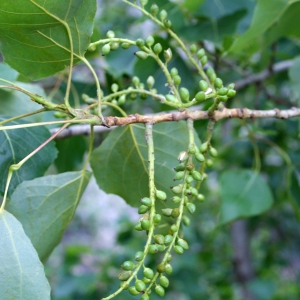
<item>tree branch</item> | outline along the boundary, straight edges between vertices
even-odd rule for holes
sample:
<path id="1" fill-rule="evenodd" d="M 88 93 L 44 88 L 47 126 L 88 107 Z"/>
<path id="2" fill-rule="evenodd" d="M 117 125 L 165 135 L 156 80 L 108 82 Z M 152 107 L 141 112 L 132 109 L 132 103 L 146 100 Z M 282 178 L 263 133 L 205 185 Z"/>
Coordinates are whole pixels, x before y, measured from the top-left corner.
<path id="1" fill-rule="evenodd" d="M 136 114 L 125 117 L 120 117 L 112 116 L 104 117 L 107 125 L 111 127 L 116 126 L 123 126 L 138 123 L 152 123 L 152 124 L 164 122 L 178 121 L 190 118 L 194 120 L 209 119 L 217 121 L 228 118 L 238 118 L 242 119 L 251 118 L 251 119 L 258 118 L 273 118 L 286 119 L 300 116 L 300 108 L 293 108 L 285 110 L 280 110 L 276 108 L 271 110 L 251 110 L 247 108 L 238 108 L 228 109 L 224 107 L 223 109 L 215 111 L 210 116 L 207 111 L 191 111 L 185 110 L 162 114 L 150 115 L 142 115 Z M 65 131 L 58 135 L 57 139 L 60 139 L 72 136 L 81 135 L 89 135 L 90 131 L 90 125 L 76 125 L 66 129 Z M 106 128 L 102 126 L 95 126 L 95 133 L 103 132 L 111 130 L 113 128 Z M 50 130 L 54 134 L 58 129 L 57 128 Z"/>

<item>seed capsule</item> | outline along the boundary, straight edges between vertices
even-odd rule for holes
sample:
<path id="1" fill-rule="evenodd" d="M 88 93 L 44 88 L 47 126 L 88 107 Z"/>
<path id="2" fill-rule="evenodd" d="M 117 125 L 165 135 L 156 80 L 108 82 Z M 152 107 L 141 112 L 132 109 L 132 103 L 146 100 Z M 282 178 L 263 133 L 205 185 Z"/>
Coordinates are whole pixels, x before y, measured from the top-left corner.
<path id="1" fill-rule="evenodd" d="M 202 92 L 198 92 L 195 97 L 196 101 L 198 102 L 202 102 L 207 99 L 206 98 L 206 97 L 204 93 Z"/>
<path id="2" fill-rule="evenodd" d="M 158 44 L 155 44 L 153 50 L 155 54 L 159 54 L 162 50 L 162 47 L 160 43 L 156 43 Z"/>
<path id="3" fill-rule="evenodd" d="M 114 31 L 110 30 L 106 33 L 106 36 L 109 38 L 114 38 L 115 36 L 115 35 Z"/>
<path id="4" fill-rule="evenodd" d="M 172 242 L 173 238 L 173 236 L 171 235 L 166 235 L 165 238 L 165 244 L 170 244 Z"/>
<path id="5" fill-rule="evenodd" d="M 194 44 L 193 43 L 190 47 L 190 51 L 191 53 L 195 53 L 197 50 L 197 46 Z"/>
<path id="6" fill-rule="evenodd" d="M 156 294 L 161 297 L 164 297 L 165 293 L 164 288 L 162 286 L 158 285 L 156 285 L 155 290 Z"/>
<path id="7" fill-rule="evenodd" d="M 190 97 L 189 93 L 188 89 L 187 89 L 183 87 L 181 87 L 180 90 L 180 95 L 183 100 L 187 102 L 189 99 L 189 95 Z"/>
<path id="8" fill-rule="evenodd" d="M 132 272 L 130 271 L 125 271 L 123 272 L 118 275 L 118 279 L 122 281 L 125 281 L 131 276 Z"/>
<path id="9" fill-rule="evenodd" d="M 131 44 L 127 43 L 122 43 L 121 46 L 122 48 L 126 50 L 126 49 L 130 48 Z"/>
<path id="10" fill-rule="evenodd" d="M 165 241 L 165 237 L 161 234 L 158 234 L 154 236 L 154 239 L 155 243 L 160 244 L 158 245 L 163 245 Z"/>
<path id="11" fill-rule="evenodd" d="M 220 89 L 221 88 L 223 87 L 223 82 L 220 78 L 216 78 L 214 83 L 215 87 Z"/>
<path id="12" fill-rule="evenodd" d="M 229 89 L 227 95 L 228 97 L 232 97 L 236 95 L 236 91 L 232 89 Z"/>
<path id="13" fill-rule="evenodd" d="M 183 254 L 184 250 L 181 246 L 176 245 L 174 248 L 174 252 L 180 255 Z"/>
<path id="14" fill-rule="evenodd" d="M 179 208 L 175 208 L 172 210 L 171 217 L 175 218 L 179 218 L 178 217 L 180 214 Z"/>
<path id="15" fill-rule="evenodd" d="M 181 202 L 181 198 L 177 196 L 175 196 L 171 198 L 171 201 L 175 202 L 173 203 L 177 203 Z"/>
<path id="16" fill-rule="evenodd" d="M 157 12 L 158 14 L 159 8 L 156 4 L 157 3 L 153 3 L 150 8 L 151 14 L 154 16 L 156 16 Z"/>
<path id="17" fill-rule="evenodd" d="M 153 76 L 149 76 L 147 80 L 147 85 L 149 89 L 152 89 L 154 85 L 155 81 Z"/>
<path id="18" fill-rule="evenodd" d="M 154 277 L 154 273 L 152 269 L 148 268 L 145 268 L 143 272 L 143 274 L 146 278 L 151 279 Z"/>
<path id="19" fill-rule="evenodd" d="M 171 187 L 171 189 L 174 194 L 181 194 L 182 192 L 182 185 L 179 185 Z"/>
<path id="20" fill-rule="evenodd" d="M 145 41 L 142 39 L 140 38 L 136 40 L 136 46 L 140 48 L 141 48 L 145 45 Z"/>
<path id="21" fill-rule="evenodd" d="M 170 217 L 172 213 L 172 208 L 164 208 L 166 209 L 162 209 L 162 214 L 165 216 Z"/>
<path id="22" fill-rule="evenodd" d="M 183 248 L 184 250 L 188 250 L 189 248 L 189 246 L 187 242 L 183 239 L 178 239 L 177 244 Z"/>
<path id="23" fill-rule="evenodd" d="M 152 46 L 154 43 L 155 42 L 153 36 L 152 37 L 151 35 L 146 38 L 146 43 L 148 46 Z"/>
<path id="24" fill-rule="evenodd" d="M 165 273 L 169 275 L 172 273 L 173 269 L 171 265 L 170 264 L 166 264 L 165 269 Z"/>
<path id="25" fill-rule="evenodd" d="M 125 261 L 121 266 L 121 268 L 127 271 L 132 270 L 134 267 L 135 266 L 133 262 L 131 261 Z"/>
<path id="26" fill-rule="evenodd" d="M 167 277 L 165 276 L 160 276 L 160 285 L 164 287 L 165 288 L 167 288 L 169 285 L 169 281 Z"/>
<path id="27" fill-rule="evenodd" d="M 160 214 L 155 214 L 153 218 L 153 221 L 155 224 L 156 225 L 161 222 L 162 217 L 161 216 Z"/>
<path id="28" fill-rule="evenodd" d="M 140 292 L 137 291 L 135 287 L 136 286 L 131 286 L 131 288 L 130 286 L 128 290 L 131 295 L 135 295 L 134 296 L 139 294 Z"/>
<path id="29" fill-rule="evenodd" d="M 146 52 L 142 51 L 138 51 L 134 53 L 139 59 L 143 60 L 147 59 L 148 55 Z"/>
<path id="30" fill-rule="evenodd" d="M 135 283 L 135 287 L 138 292 L 143 292 L 146 288 L 146 287 L 145 283 L 141 280 L 137 280 Z"/>
<path id="31" fill-rule="evenodd" d="M 174 180 L 181 180 L 184 176 L 185 172 L 183 171 L 179 171 L 181 172 L 177 172 L 174 177 Z"/>
<path id="32" fill-rule="evenodd" d="M 166 49 L 168 50 L 164 50 L 164 57 L 166 62 L 169 62 L 172 58 L 172 52 L 170 48 Z"/>
<path id="33" fill-rule="evenodd" d="M 218 153 L 216 149 L 212 147 L 210 147 L 209 152 L 212 157 L 217 157 Z"/>
<path id="34" fill-rule="evenodd" d="M 196 153 L 195 156 L 196 160 L 200 162 L 203 162 L 205 159 L 204 155 L 201 153 Z"/>
<path id="35" fill-rule="evenodd" d="M 144 205 L 149 207 L 152 206 L 152 202 L 150 198 L 146 197 L 143 198 L 139 201 Z"/>
<path id="36" fill-rule="evenodd" d="M 208 83 L 204 80 L 201 80 L 199 83 L 200 89 L 204 92 L 206 92 L 207 91 L 209 87 Z"/>
<path id="37" fill-rule="evenodd" d="M 196 208 L 195 204 L 191 203 L 188 203 L 186 206 L 188 211 L 192 214 L 195 212 Z"/>
<path id="38" fill-rule="evenodd" d="M 192 176 L 195 180 L 200 181 L 204 180 L 203 179 L 201 174 L 199 173 L 201 172 L 195 171 L 192 172 Z"/>
<path id="39" fill-rule="evenodd" d="M 158 251 L 158 246 L 155 244 L 151 245 L 149 247 L 149 252 L 150 254 L 154 254 L 158 253 L 159 249 Z"/>
<path id="40" fill-rule="evenodd" d="M 186 151 L 181 151 L 179 154 L 178 159 L 180 163 L 187 160 L 189 156 L 189 153 Z"/>
<path id="41" fill-rule="evenodd" d="M 145 219 L 144 218 L 141 222 L 141 225 L 142 229 L 147 230 L 149 230 L 151 225 L 149 220 Z"/>
<path id="42" fill-rule="evenodd" d="M 156 190 L 156 195 L 155 193 L 157 199 L 164 201 L 167 199 L 167 196 L 165 192 L 158 190 Z"/>
<path id="43" fill-rule="evenodd" d="M 139 262 L 140 260 L 141 262 L 144 257 L 144 252 L 140 251 L 139 251 L 137 252 L 136 252 L 135 256 L 135 260 Z"/>
<path id="44" fill-rule="evenodd" d="M 167 14 L 166 10 L 162 9 L 164 10 L 161 10 L 159 15 L 160 15 L 161 22 L 162 21 L 164 21 L 167 17 L 168 14 Z"/>
<path id="45" fill-rule="evenodd" d="M 200 61 L 201 59 L 205 54 L 205 50 L 202 48 L 198 50 L 197 55 L 197 57 Z"/>
<path id="46" fill-rule="evenodd" d="M 172 22 L 168 19 L 167 19 L 163 21 L 163 23 L 166 29 L 167 28 L 168 29 L 172 27 Z"/>
<path id="47" fill-rule="evenodd" d="M 158 265 L 157 266 L 156 268 L 157 272 L 162 273 L 165 271 L 165 264 L 162 263 Z"/>
<path id="48" fill-rule="evenodd" d="M 105 55 L 109 53 L 111 49 L 109 44 L 105 44 L 102 48 L 102 54 Z"/>

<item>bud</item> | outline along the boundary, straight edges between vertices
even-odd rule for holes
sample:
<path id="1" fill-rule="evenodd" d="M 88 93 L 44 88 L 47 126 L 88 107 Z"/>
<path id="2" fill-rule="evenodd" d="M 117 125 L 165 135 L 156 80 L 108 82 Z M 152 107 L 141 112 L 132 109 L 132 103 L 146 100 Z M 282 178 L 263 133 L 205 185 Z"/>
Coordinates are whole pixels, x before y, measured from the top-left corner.
<path id="1" fill-rule="evenodd" d="M 155 81 L 154 77 L 153 76 L 149 76 L 147 80 L 147 85 L 149 89 L 152 89 L 154 85 Z"/>
<path id="2" fill-rule="evenodd" d="M 148 55 L 146 52 L 142 51 L 138 51 L 134 53 L 139 59 L 143 60 L 147 59 Z"/>
<path id="3" fill-rule="evenodd" d="M 169 62 L 172 58 L 172 52 L 170 48 L 166 49 L 168 50 L 164 50 L 164 57 L 166 62 Z"/>
<path id="4" fill-rule="evenodd" d="M 155 44 L 153 50 L 155 54 L 159 54 L 162 50 L 162 47 L 160 43 L 156 43 L 158 44 Z"/>
<path id="5" fill-rule="evenodd" d="M 115 35 L 114 31 L 110 30 L 106 33 L 106 36 L 109 38 L 114 38 L 115 36 Z"/>
<path id="6" fill-rule="evenodd" d="M 152 37 L 151 35 L 146 38 L 146 43 L 148 46 L 152 46 L 154 43 L 155 42 L 153 36 Z"/>
<path id="7" fill-rule="evenodd" d="M 159 15 L 160 15 L 161 22 L 162 21 L 164 21 L 167 17 L 168 14 L 167 13 L 164 9 L 162 10 L 161 10 Z"/>

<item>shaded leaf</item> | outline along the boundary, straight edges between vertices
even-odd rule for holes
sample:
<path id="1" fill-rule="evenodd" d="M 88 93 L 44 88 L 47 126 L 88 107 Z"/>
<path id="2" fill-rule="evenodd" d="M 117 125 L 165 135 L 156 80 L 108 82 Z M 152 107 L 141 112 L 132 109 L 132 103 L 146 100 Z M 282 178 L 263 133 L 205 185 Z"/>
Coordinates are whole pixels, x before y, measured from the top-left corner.
<path id="1" fill-rule="evenodd" d="M 30 300 L 34 299 L 45 300 L 50 300 L 50 287 L 44 273 L 44 269 L 42 264 L 39 260 L 37 253 L 23 229 L 21 224 L 13 215 L 6 211 L 3 211 L 0 215 L 0 266 L 0 290 L 1 300 Z"/>
<path id="2" fill-rule="evenodd" d="M 223 224 L 239 218 L 244 218 L 249 217 L 263 213 L 271 207 L 273 203 L 273 197 L 267 184 L 259 174 L 249 170 L 236 170 L 234 171 L 226 171 L 222 173 L 220 181 L 221 185 L 221 197 L 222 201 L 221 208 L 221 214 L 220 223 Z"/>
<path id="3" fill-rule="evenodd" d="M 29 181 L 22 182 L 16 189 L 12 195 L 10 200 L 7 204 L 6 209 L 16 217 L 22 224 L 25 232 L 30 239 L 38 254 L 41 260 L 44 261 L 59 243 L 74 214 L 82 194 L 86 187 L 91 176 L 91 172 L 70 172 L 62 174 L 46 176 Z"/>
<path id="4" fill-rule="evenodd" d="M 133 206 L 137 206 L 141 203 L 137 201 L 142 197 L 149 195 L 148 180 L 148 152 L 145 137 L 145 127 L 142 125 L 131 125 L 123 128 L 118 128 L 111 132 L 102 144 L 92 153 L 91 165 L 98 184 L 102 189 L 108 193 L 114 193 L 124 198 L 127 203 Z M 170 186 L 174 184 L 173 178 L 175 173 L 172 169 L 178 164 L 177 158 L 180 151 L 188 149 L 188 139 L 187 130 L 185 122 L 179 122 L 177 123 L 164 123 L 156 124 L 153 129 L 155 153 L 155 182 L 156 188 L 164 191 L 171 195 Z M 199 144 L 199 140 L 196 136 L 196 143 Z"/>
<path id="5" fill-rule="evenodd" d="M 73 52 L 76 57 L 83 56 L 89 44 L 92 33 L 94 16 L 96 11 L 96 0 L 46 1 L 27 1 L 25 3 L 21 0 L 22 4 L 19 8 L 15 5 L 11 6 L 6 2 L 0 4 L 0 10 L 7 11 L 3 17 L 9 19 L 12 25 L 0 29 L 0 50 L 3 54 L 5 61 L 12 67 L 29 78 L 36 79 L 48 76 L 64 69 L 70 62 L 70 55 L 71 51 L 70 40 L 67 29 L 70 31 L 73 48 Z M 23 23 L 12 17 L 11 21 L 9 17 L 17 13 L 21 6 L 26 11 Z M 29 17 L 36 14 L 38 19 L 32 18 Z M 38 25 L 40 20 L 42 21 L 40 28 Z M 75 63 L 80 60 L 76 58 Z"/>
<path id="6" fill-rule="evenodd" d="M 199 8 L 199 6 L 201 6 L 205 0 L 188 0 L 184 1 L 182 5 L 187 9 L 192 12 L 193 12 Z"/>
<path id="7" fill-rule="evenodd" d="M 5 79 L 10 81 L 14 81 L 16 80 L 18 76 L 18 72 L 17 72 L 6 64 L 2 62 L 0 62 L 0 78 Z M 7 83 L 1 82 L 1 80 L 0 79 L 0 84 L 5 84 Z"/>
<path id="8" fill-rule="evenodd" d="M 293 63 L 291 67 L 289 69 L 288 73 L 291 85 L 294 92 L 297 96 L 298 99 L 300 99 L 300 88 L 299 83 L 300 65 L 300 57 L 298 56 L 293 59 Z"/>
<path id="9" fill-rule="evenodd" d="M 18 163 L 29 154 L 43 143 L 47 139 L 50 137 L 50 133 L 48 129 L 44 127 L 34 127 L 30 128 L 26 128 L 11 130 L 0 130 L 0 171 L 1 175 L 0 184 L 0 192 L 4 193 L 5 186 L 10 165 Z M 17 185 L 23 181 L 32 179 L 36 177 L 42 176 L 55 159 L 57 152 L 53 140 L 35 154 L 33 158 L 29 159 L 20 169 L 14 172 L 10 185 L 8 194 L 10 195 Z M 26 122 L 20 121 L 15 121 L 10 123 L 10 125 L 24 124 Z M 0 116 L 0 121 L 7 119 Z"/>
<path id="10" fill-rule="evenodd" d="M 299 197 L 300 193 L 300 173 L 295 170 L 294 170 L 291 175 L 291 183 L 290 192 L 295 204 L 296 204 L 296 206 L 299 213 L 300 211 L 300 201 Z"/>

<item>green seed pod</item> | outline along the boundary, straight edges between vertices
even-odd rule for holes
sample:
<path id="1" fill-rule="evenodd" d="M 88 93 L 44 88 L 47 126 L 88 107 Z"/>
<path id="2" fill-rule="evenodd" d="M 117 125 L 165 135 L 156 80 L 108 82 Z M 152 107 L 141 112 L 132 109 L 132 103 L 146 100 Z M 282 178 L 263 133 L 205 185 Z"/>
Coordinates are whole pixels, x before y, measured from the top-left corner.
<path id="1" fill-rule="evenodd" d="M 126 100 L 126 95 L 123 95 L 119 97 L 118 101 L 118 105 L 122 105 L 125 104 Z"/>
<path id="2" fill-rule="evenodd" d="M 138 262 L 143 260 L 144 256 L 144 252 L 140 251 L 136 252 L 135 256 L 135 260 L 138 261 Z"/>
<path id="3" fill-rule="evenodd" d="M 109 38 L 114 38 L 115 36 L 115 35 L 114 31 L 110 30 L 106 33 L 106 36 Z"/>
<path id="4" fill-rule="evenodd" d="M 126 281 L 132 274 L 132 272 L 130 271 L 125 271 L 123 272 L 118 275 L 118 279 L 122 281 Z"/>
<path id="5" fill-rule="evenodd" d="M 136 280 L 135 285 L 136 290 L 139 292 L 143 292 L 146 288 L 146 287 L 145 283 L 141 280 Z"/>
<path id="6" fill-rule="evenodd" d="M 189 176 L 186 178 L 186 182 L 189 184 L 193 182 L 194 180 L 195 179 L 191 176 Z"/>
<path id="7" fill-rule="evenodd" d="M 131 288 L 130 286 L 128 290 L 130 294 L 134 296 L 139 294 L 140 292 L 136 290 L 135 286 L 131 286 Z"/>
<path id="8" fill-rule="evenodd" d="M 165 269 L 165 273 L 169 275 L 172 273 L 173 269 L 171 265 L 170 264 L 166 264 Z"/>
<path id="9" fill-rule="evenodd" d="M 188 203 L 187 206 L 186 205 L 188 211 L 192 214 L 195 212 L 196 208 L 195 204 L 191 203 Z"/>
<path id="10" fill-rule="evenodd" d="M 145 205 L 141 205 L 138 209 L 138 213 L 141 214 L 142 214 L 146 213 L 149 209 L 149 207 Z"/>
<path id="11" fill-rule="evenodd" d="M 190 52 L 192 53 L 196 53 L 197 49 L 197 46 L 194 44 L 193 43 L 190 47 Z"/>
<path id="12" fill-rule="evenodd" d="M 156 16 L 159 10 L 159 7 L 155 4 L 157 3 L 153 3 L 150 8 L 150 11 L 153 16 Z"/>
<path id="13" fill-rule="evenodd" d="M 206 101 L 206 97 L 204 92 L 198 92 L 195 97 L 196 101 L 200 103 L 204 101 L 205 99 Z"/>
<path id="14" fill-rule="evenodd" d="M 208 61 L 208 59 L 206 55 L 205 55 L 201 58 L 200 62 L 201 61 L 202 66 L 204 66 Z"/>
<path id="15" fill-rule="evenodd" d="M 235 88 L 235 84 L 234 83 L 230 83 L 232 84 L 229 84 L 227 88 L 230 89 L 234 89 Z"/>
<path id="16" fill-rule="evenodd" d="M 170 20 L 168 19 L 167 19 L 163 21 L 163 23 L 166 29 L 167 28 L 168 29 L 172 27 L 172 24 Z"/>
<path id="17" fill-rule="evenodd" d="M 149 35 L 146 39 L 146 44 L 150 47 L 154 44 L 155 40 L 154 40 L 153 36 Z"/>
<path id="18" fill-rule="evenodd" d="M 216 78 L 214 83 L 215 87 L 221 89 L 223 86 L 223 82 L 220 78 Z"/>
<path id="19" fill-rule="evenodd" d="M 198 194 L 198 190 L 196 188 L 192 187 L 191 188 L 191 193 L 193 196 L 197 196 Z"/>
<path id="20" fill-rule="evenodd" d="M 173 79 L 175 85 L 178 85 L 176 86 L 180 85 L 181 81 L 181 77 L 179 75 L 175 75 Z"/>
<path id="21" fill-rule="evenodd" d="M 156 294 L 161 297 L 164 297 L 165 293 L 164 288 L 162 286 L 158 285 L 156 285 L 155 290 Z"/>
<path id="22" fill-rule="evenodd" d="M 204 92 L 206 92 L 207 91 L 209 87 L 208 83 L 204 80 L 201 80 L 199 83 L 200 89 Z"/>
<path id="23" fill-rule="evenodd" d="M 136 40 L 136 46 L 140 48 L 141 48 L 145 45 L 145 41 L 142 39 L 140 38 Z"/>
<path id="24" fill-rule="evenodd" d="M 115 94 L 117 92 L 119 88 L 118 84 L 114 83 L 111 85 L 111 89 Z"/>
<path id="25" fill-rule="evenodd" d="M 110 51 L 111 49 L 109 44 L 105 44 L 102 48 L 102 53 L 103 55 L 107 55 Z"/>
<path id="26" fill-rule="evenodd" d="M 205 142 L 204 144 L 203 142 L 199 148 L 199 151 L 202 153 L 206 151 L 207 151 L 208 147 L 208 142 Z"/>
<path id="27" fill-rule="evenodd" d="M 121 268 L 127 271 L 132 270 L 134 267 L 135 266 L 133 262 L 131 261 L 125 261 L 121 266 Z"/>
<path id="28" fill-rule="evenodd" d="M 224 87 L 221 87 L 217 92 L 218 95 L 223 96 L 227 95 L 228 91 L 228 89 Z"/>
<path id="29" fill-rule="evenodd" d="M 174 248 L 174 251 L 175 253 L 180 255 L 183 254 L 184 250 L 181 246 L 176 245 Z"/>
<path id="30" fill-rule="evenodd" d="M 172 52 L 170 48 L 166 49 L 168 50 L 164 50 L 164 57 L 166 62 L 169 62 L 172 58 Z"/>
<path id="31" fill-rule="evenodd" d="M 146 52 L 142 51 L 138 51 L 134 53 L 139 59 L 143 60 L 147 59 L 148 55 Z"/>
<path id="32" fill-rule="evenodd" d="M 203 162 L 205 159 L 204 155 L 201 153 L 196 153 L 195 156 L 196 160 L 200 162 Z"/>
<path id="33" fill-rule="evenodd" d="M 184 171 L 185 169 L 185 164 L 184 164 L 183 165 L 182 163 L 178 165 L 173 169 L 177 172 Z"/>
<path id="34" fill-rule="evenodd" d="M 142 281 L 147 284 L 151 282 L 151 280 L 145 277 L 143 277 Z"/>
<path id="35" fill-rule="evenodd" d="M 218 99 L 223 102 L 226 102 L 228 100 L 228 96 L 226 95 L 224 96 L 218 96 Z"/>
<path id="36" fill-rule="evenodd" d="M 213 157 L 217 157 L 218 155 L 218 153 L 216 149 L 212 147 L 210 147 L 209 150 L 210 155 Z"/>
<path id="37" fill-rule="evenodd" d="M 203 202 L 205 200 L 205 196 L 202 194 L 198 194 L 197 196 L 197 200 L 200 200 L 198 201 Z"/>
<path id="38" fill-rule="evenodd" d="M 174 77 L 174 76 L 178 75 L 178 71 L 177 68 L 172 68 L 170 72 L 170 73 L 172 77 L 173 79 Z"/>
<path id="39" fill-rule="evenodd" d="M 209 78 L 213 75 L 215 75 L 215 72 L 213 68 L 212 67 L 208 67 L 206 71 L 206 73 Z"/>
<path id="40" fill-rule="evenodd" d="M 181 172 L 177 172 L 174 177 L 174 180 L 181 180 L 184 176 L 185 172 L 183 171 L 179 171 Z"/>
<path id="41" fill-rule="evenodd" d="M 141 225 L 142 229 L 147 230 L 149 230 L 151 226 L 151 224 L 149 220 L 145 219 L 144 218 L 141 222 Z"/>
<path id="42" fill-rule="evenodd" d="M 144 230 L 143 229 L 141 225 L 141 222 L 139 222 L 134 228 L 136 229 L 134 230 L 140 231 Z"/>
<path id="43" fill-rule="evenodd" d="M 159 224 L 160 223 L 162 218 L 160 214 L 155 214 L 153 218 L 153 221 L 155 225 Z"/>
<path id="44" fill-rule="evenodd" d="M 122 43 L 121 46 L 122 48 L 126 50 L 126 49 L 130 48 L 131 44 L 127 43 Z"/>
<path id="45" fill-rule="evenodd" d="M 211 159 L 207 159 L 206 164 L 208 167 L 212 167 L 214 163 L 213 162 Z"/>
<path id="46" fill-rule="evenodd" d="M 119 43 L 117 42 L 112 42 L 110 43 L 109 43 L 111 51 L 112 50 L 117 50 L 119 47 Z"/>
<path id="47" fill-rule="evenodd" d="M 159 249 L 158 251 L 158 245 L 154 244 L 153 244 L 149 246 L 149 252 L 150 254 L 154 254 L 158 253 Z"/>
<path id="48" fill-rule="evenodd" d="M 200 61 L 202 58 L 203 56 L 204 58 L 205 54 L 205 50 L 202 48 L 198 50 L 197 55 L 197 57 Z"/>
<path id="49" fill-rule="evenodd" d="M 129 286 L 129 283 L 125 282 L 120 282 L 120 286 L 123 290 L 127 290 Z"/>
<path id="50" fill-rule="evenodd" d="M 153 50 L 155 54 L 159 54 L 162 50 L 162 47 L 160 43 L 156 43 L 154 46 Z"/>
<path id="51" fill-rule="evenodd" d="M 178 217 L 180 214 L 179 208 L 173 208 L 171 215 L 171 217 L 175 218 L 179 218 Z"/>
<path id="52" fill-rule="evenodd" d="M 163 273 L 165 270 L 165 264 L 161 263 L 158 265 L 157 265 L 156 269 L 158 273 Z"/>
<path id="53" fill-rule="evenodd" d="M 155 244 L 156 243 L 160 245 L 163 245 L 165 241 L 165 239 L 164 235 L 160 234 L 156 234 L 154 237 Z"/>
<path id="54" fill-rule="evenodd" d="M 172 94 L 168 94 L 165 96 L 167 101 L 172 102 L 178 102 L 177 98 L 173 95 Z"/>
<path id="55" fill-rule="evenodd" d="M 162 10 L 161 10 L 159 15 L 160 15 L 161 22 L 162 21 L 164 21 L 167 17 L 168 14 L 167 13 L 164 9 Z"/>
<path id="56" fill-rule="evenodd" d="M 198 181 L 202 181 L 203 179 L 201 174 L 199 174 L 201 173 L 197 171 L 193 171 L 192 174 L 191 174 L 194 179 Z"/>
<path id="57" fill-rule="evenodd" d="M 181 198 L 177 196 L 175 196 L 171 198 L 171 201 L 175 202 L 173 203 L 177 203 L 181 202 Z"/>
<path id="58" fill-rule="evenodd" d="M 178 231 L 178 226 L 174 224 L 170 227 L 171 232 L 175 233 L 176 232 Z"/>
<path id="59" fill-rule="evenodd" d="M 172 242 L 173 238 L 173 236 L 168 234 L 168 235 L 165 236 L 165 244 L 170 244 Z"/>
<path id="60" fill-rule="evenodd" d="M 165 208 L 161 210 L 163 215 L 169 217 L 171 216 L 172 212 L 172 208 Z"/>
<path id="61" fill-rule="evenodd" d="M 187 226 L 191 225 L 190 224 L 190 220 L 187 216 L 183 216 L 182 220 L 184 225 Z"/>
<path id="62" fill-rule="evenodd" d="M 180 95 L 183 100 L 187 102 L 189 99 L 189 95 L 190 97 L 189 93 L 188 89 L 187 89 L 183 87 L 181 87 L 180 90 Z"/>
<path id="63" fill-rule="evenodd" d="M 140 198 L 140 202 L 144 205 L 150 207 L 152 206 L 152 200 L 150 198 L 146 197 L 145 197 L 141 199 Z"/>
<path id="64" fill-rule="evenodd" d="M 180 163 L 187 160 L 189 156 L 189 155 L 187 151 L 181 151 L 178 156 L 178 159 Z"/>
<path id="65" fill-rule="evenodd" d="M 164 288 L 168 288 L 169 284 L 169 281 L 167 277 L 165 276 L 160 276 L 160 285 L 164 287 Z"/>
<path id="66" fill-rule="evenodd" d="M 158 251 L 163 252 L 166 248 L 166 246 L 165 245 L 161 245 L 157 244 L 158 250 Z"/>
<path id="67" fill-rule="evenodd" d="M 162 191 L 158 190 L 156 190 L 155 194 L 156 198 L 160 199 L 158 200 L 166 201 L 167 197 L 166 193 Z"/>
<path id="68" fill-rule="evenodd" d="M 149 89 L 152 89 L 155 83 L 155 80 L 153 76 L 149 76 L 147 79 L 147 85 Z"/>
<path id="69" fill-rule="evenodd" d="M 150 300 L 149 295 L 147 294 L 143 294 L 140 299 L 141 300 Z"/>
<path id="70" fill-rule="evenodd" d="M 177 244 L 183 248 L 184 250 L 188 250 L 189 248 L 189 246 L 187 242 L 183 239 L 179 238 L 177 242 Z"/>
<path id="71" fill-rule="evenodd" d="M 229 89 L 227 95 L 228 97 L 232 97 L 236 95 L 236 91 L 232 89 Z"/>
<path id="72" fill-rule="evenodd" d="M 179 186 L 175 186 L 171 187 L 172 192 L 176 194 L 181 194 L 182 192 L 182 185 L 177 185 Z"/>
<path id="73" fill-rule="evenodd" d="M 143 272 L 144 277 L 146 277 L 148 279 L 152 279 L 154 276 L 154 272 L 153 270 L 149 268 L 145 268 Z"/>

